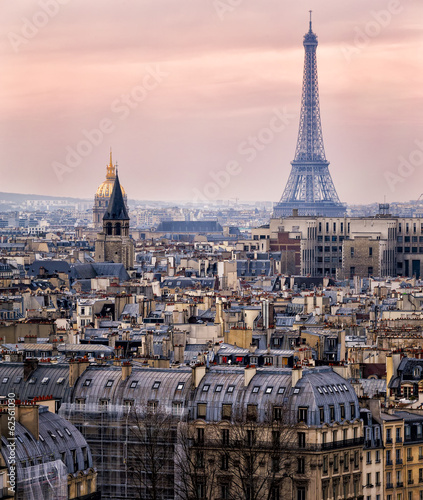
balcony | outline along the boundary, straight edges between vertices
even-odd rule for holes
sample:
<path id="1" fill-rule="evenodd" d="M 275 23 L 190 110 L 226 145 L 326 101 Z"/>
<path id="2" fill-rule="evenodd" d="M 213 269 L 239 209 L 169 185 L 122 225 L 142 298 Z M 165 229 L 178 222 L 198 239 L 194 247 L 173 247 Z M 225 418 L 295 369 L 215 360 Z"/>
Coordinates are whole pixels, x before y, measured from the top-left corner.
<path id="1" fill-rule="evenodd" d="M 392 444 L 392 438 L 386 438 L 386 444 Z"/>
<path id="2" fill-rule="evenodd" d="M 392 460 L 388 460 L 387 458 L 386 463 L 387 466 L 391 466 L 393 465 L 393 461 Z"/>
<path id="3" fill-rule="evenodd" d="M 396 439 L 396 443 L 402 443 L 402 437 L 397 436 Z"/>
<path id="4" fill-rule="evenodd" d="M 396 461 L 396 465 L 401 465 L 403 464 L 403 460 L 401 458 L 397 458 Z"/>
<path id="5" fill-rule="evenodd" d="M 334 442 L 324 443 L 321 445 L 321 449 L 324 450 L 328 450 L 342 448 L 357 446 L 362 446 L 364 442 L 364 438 L 359 438 L 351 439 L 336 441 Z"/>
<path id="6" fill-rule="evenodd" d="M 413 456 L 407 456 L 407 461 L 413 461 Z"/>
<path id="7" fill-rule="evenodd" d="M 393 483 L 387 483 L 386 485 L 386 489 L 393 489 Z"/>
<path id="8" fill-rule="evenodd" d="M 403 482 L 397 482 L 397 488 L 402 488 L 403 486 Z"/>
<path id="9" fill-rule="evenodd" d="M 414 484 L 414 480 L 413 479 L 409 479 L 408 482 L 409 485 L 413 485 Z"/>

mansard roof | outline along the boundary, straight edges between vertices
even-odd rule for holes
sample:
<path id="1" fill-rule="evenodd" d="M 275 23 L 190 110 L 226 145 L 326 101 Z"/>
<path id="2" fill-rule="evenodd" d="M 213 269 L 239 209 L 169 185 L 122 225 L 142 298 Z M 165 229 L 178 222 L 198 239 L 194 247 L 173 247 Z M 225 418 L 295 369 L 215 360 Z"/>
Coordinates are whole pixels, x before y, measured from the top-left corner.
<path id="1" fill-rule="evenodd" d="M 110 198 L 108 206 L 106 211 L 103 217 L 103 220 L 128 220 L 130 219 L 125 205 L 119 180 L 117 172 L 116 177 L 114 183 L 112 194 Z"/>

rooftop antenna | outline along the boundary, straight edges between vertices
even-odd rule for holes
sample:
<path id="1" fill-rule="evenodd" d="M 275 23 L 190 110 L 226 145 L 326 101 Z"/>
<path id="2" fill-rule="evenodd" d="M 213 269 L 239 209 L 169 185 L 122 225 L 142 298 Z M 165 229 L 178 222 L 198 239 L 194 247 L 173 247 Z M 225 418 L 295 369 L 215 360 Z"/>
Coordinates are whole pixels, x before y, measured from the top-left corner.
<path id="1" fill-rule="evenodd" d="M 312 32 L 312 10 L 309 11 L 310 15 L 310 26 L 309 31 Z"/>

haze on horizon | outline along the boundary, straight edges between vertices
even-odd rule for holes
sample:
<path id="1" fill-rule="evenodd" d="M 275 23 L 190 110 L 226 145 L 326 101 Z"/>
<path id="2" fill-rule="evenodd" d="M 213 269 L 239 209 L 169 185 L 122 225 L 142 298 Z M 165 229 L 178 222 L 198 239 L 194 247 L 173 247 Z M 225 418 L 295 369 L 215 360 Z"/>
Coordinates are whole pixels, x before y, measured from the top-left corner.
<path id="1" fill-rule="evenodd" d="M 91 198 L 105 176 L 110 146 L 119 165 L 119 177 L 131 199 L 184 200 L 205 198 L 278 201 L 288 178 L 297 138 L 303 65 L 303 36 L 308 29 L 308 9 L 313 9 L 313 31 L 320 37 L 317 52 L 323 137 L 330 170 L 341 201 L 352 204 L 382 201 L 405 201 L 418 198 L 423 191 L 423 3 L 406 0 L 375 0 L 370 3 L 330 0 L 321 3 L 283 0 L 210 0 L 199 2 L 184 0 L 144 0 L 140 2 L 101 0 L 25 0 L 2 3 L 0 54 L 3 66 L 0 94 L 1 109 L 0 124 L 2 191 Z M 84 155 L 69 162 L 68 152 L 80 148 Z M 223 185 L 214 190 L 209 186 L 213 181 Z"/>

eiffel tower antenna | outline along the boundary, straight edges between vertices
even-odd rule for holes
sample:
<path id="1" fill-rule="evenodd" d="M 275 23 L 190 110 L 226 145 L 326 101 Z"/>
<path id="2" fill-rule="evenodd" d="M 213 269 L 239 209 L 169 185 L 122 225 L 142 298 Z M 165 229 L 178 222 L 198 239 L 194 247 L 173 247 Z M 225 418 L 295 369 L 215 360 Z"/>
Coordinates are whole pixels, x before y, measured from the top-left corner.
<path id="1" fill-rule="evenodd" d="M 318 41 L 317 36 L 312 30 L 312 11 L 310 11 L 309 31 L 305 34 L 303 42 L 305 53 L 300 120 L 298 136 L 294 159 L 291 163 L 292 167 L 288 181 L 280 201 L 274 208 L 274 217 L 285 217 L 293 214 L 293 210 L 298 210 L 298 215 L 318 215 L 338 217 L 345 214 L 345 206 L 340 202 L 329 171 L 329 163 L 326 159 L 323 140 L 320 113 L 316 52 Z"/>

